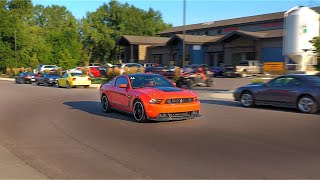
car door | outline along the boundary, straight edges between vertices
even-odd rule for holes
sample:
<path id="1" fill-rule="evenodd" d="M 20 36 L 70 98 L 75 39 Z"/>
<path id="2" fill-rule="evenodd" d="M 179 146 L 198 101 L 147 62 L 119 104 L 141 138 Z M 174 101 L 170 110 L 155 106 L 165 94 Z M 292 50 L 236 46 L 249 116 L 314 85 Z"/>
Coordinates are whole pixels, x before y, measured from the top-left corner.
<path id="1" fill-rule="evenodd" d="M 130 107 L 129 98 L 128 94 L 130 90 L 128 78 L 125 76 L 121 76 L 116 79 L 114 90 L 113 93 L 114 100 L 112 101 L 117 104 L 121 110 L 128 111 Z M 121 84 L 126 84 L 127 86 L 127 88 L 120 88 L 119 85 Z"/>
<path id="2" fill-rule="evenodd" d="M 58 79 L 58 82 L 60 86 L 66 86 L 66 82 L 68 78 L 68 73 L 65 73 L 62 77 Z"/>
<path id="3" fill-rule="evenodd" d="M 257 94 L 257 99 L 261 101 L 267 102 L 269 104 L 280 105 L 285 104 L 289 104 L 291 101 L 294 94 L 295 90 L 296 87 L 291 84 L 294 80 L 294 78 L 290 77 L 280 77 L 273 80 L 266 84 L 265 88 L 264 88 L 260 91 Z"/>

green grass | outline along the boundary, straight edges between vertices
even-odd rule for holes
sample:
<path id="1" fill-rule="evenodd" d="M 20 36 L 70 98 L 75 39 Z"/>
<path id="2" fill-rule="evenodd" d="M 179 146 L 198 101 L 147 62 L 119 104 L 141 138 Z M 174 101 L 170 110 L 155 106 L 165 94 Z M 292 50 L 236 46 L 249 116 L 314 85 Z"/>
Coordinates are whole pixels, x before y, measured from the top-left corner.
<path id="1" fill-rule="evenodd" d="M 102 84 L 108 81 L 108 78 L 91 78 L 91 83 L 94 84 Z"/>
<path id="2" fill-rule="evenodd" d="M 262 84 L 266 82 L 262 79 L 260 78 L 254 78 L 256 79 L 252 79 L 251 82 L 253 84 Z"/>

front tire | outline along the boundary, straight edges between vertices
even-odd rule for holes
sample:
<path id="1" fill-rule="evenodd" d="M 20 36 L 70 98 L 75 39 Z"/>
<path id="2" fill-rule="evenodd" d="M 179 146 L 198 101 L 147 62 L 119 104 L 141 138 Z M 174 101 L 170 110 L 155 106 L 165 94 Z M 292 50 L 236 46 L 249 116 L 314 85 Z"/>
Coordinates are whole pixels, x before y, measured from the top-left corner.
<path id="1" fill-rule="evenodd" d="M 89 85 L 85 85 L 84 88 L 89 88 Z"/>
<path id="2" fill-rule="evenodd" d="M 241 104 L 245 107 L 253 107 L 255 105 L 254 102 L 254 98 L 251 92 L 245 91 L 247 92 L 243 92 L 240 98 L 240 100 Z"/>
<path id="3" fill-rule="evenodd" d="M 107 113 L 111 112 L 111 107 L 109 103 L 108 99 L 106 95 L 103 95 L 101 99 L 101 103 L 103 111 Z"/>
<path id="4" fill-rule="evenodd" d="M 297 108 L 298 108 L 300 112 L 312 114 L 312 113 L 316 113 L 318 110 L 318 105 L 316 101 L 311 96 L 305 95 L 307 96 L 302 96 L 297 102 Z"/>
<path id="5" fill-rule="evenodd" d="M 133 115 L 136 121 L 140 123 L 144 123 L 147 122 L 147 118 L 146 116 L 144 107 L 141 101 L 140 100 L 136 100 L 134 103 L 133 110 Z"/>

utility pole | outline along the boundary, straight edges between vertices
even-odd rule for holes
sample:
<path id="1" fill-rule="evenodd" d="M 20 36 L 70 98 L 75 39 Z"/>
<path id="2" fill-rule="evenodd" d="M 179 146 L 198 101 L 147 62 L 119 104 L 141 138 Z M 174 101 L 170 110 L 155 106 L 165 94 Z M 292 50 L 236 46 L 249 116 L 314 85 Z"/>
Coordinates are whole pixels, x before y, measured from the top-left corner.
<path id="1" fill-rule="evenodd" d="M 184 67 L 186 55 L 186 43 L 185 39 L 186 35 L 186 0 L 184 0 L 183 3 L 183 52 L 182 63 L 182 67 Z"/>
<path id="2" fill-rule="evenodd" d="M 15 66 L 17 69 L 17 50 L 16 37 L 16 32 L 17 32 L 15 29 Z"/>

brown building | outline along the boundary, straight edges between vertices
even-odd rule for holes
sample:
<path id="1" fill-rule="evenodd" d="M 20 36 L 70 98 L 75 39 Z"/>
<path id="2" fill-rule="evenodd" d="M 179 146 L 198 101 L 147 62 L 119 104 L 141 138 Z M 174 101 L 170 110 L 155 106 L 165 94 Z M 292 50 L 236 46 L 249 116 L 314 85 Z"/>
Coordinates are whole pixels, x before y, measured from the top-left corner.
<path id="1" fill-rule="evenodd" d="M 237 64 L 243 60 L 258 60 L 262 62 L 284 62 L 284 56 L 282 55 L 284 24 L 284 12 L 265 14 L 261 15 L 238 18 L 197 24 L 187 25 L 185 38 L 186 48 L 186 58 L 184 64 L 207 64 L 210 66 L 218 66 L 222 64 Z M 166 65 L 182 65 L 182 47 L 184 36 L 182 35 L 183 31 L 183 26 L 178 26 L 159 33 L 160 37 L 124 36 L 118 41 L 118 45 L 124 46 L 126 50 L 125 53 L 126 54 L 123 62 L 154 62 Z M 315 11 L 320 12 L 320 7 L 314 8 Z"/>

